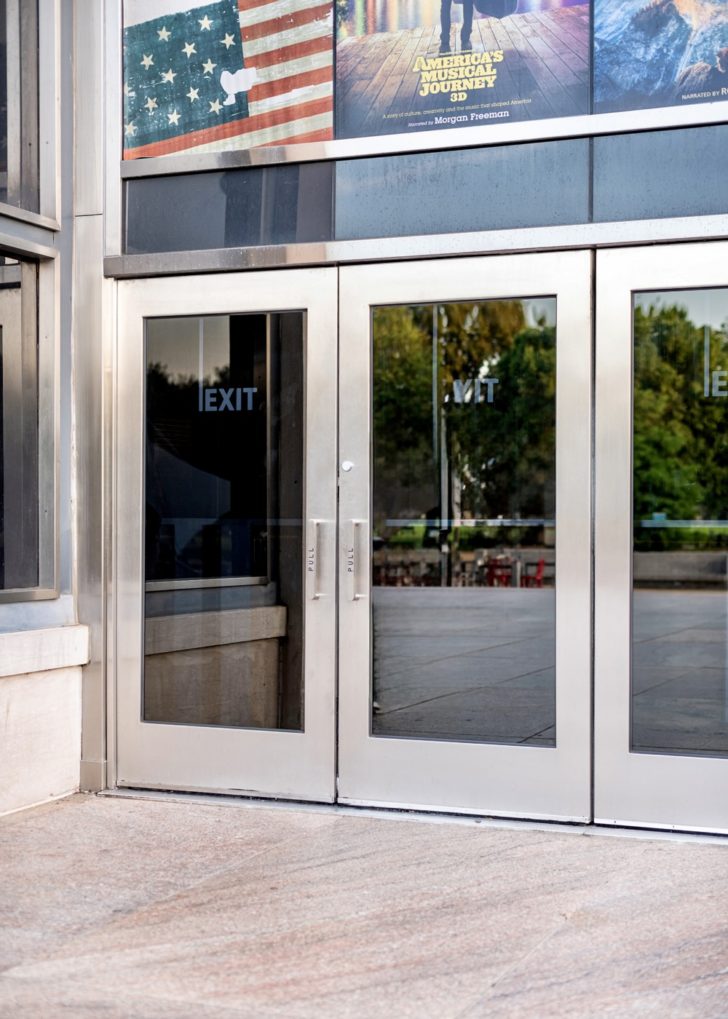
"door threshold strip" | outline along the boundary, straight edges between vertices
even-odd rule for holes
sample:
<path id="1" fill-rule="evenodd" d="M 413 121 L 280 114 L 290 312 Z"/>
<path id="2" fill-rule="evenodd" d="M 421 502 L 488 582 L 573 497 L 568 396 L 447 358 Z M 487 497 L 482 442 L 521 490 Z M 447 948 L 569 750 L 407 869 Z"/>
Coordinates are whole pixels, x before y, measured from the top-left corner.
<path id="1" fill-rule="evenodd" d="M 728 835 L 689 831 L 583 823 L 571 823 L 423 811 L 292 800 L 246 797 L 220 793 L 206 793 L 134 788 L 113 788 L 93 794 L 107 797 L 232 807 L 240 809 L 261 809 L 317 813 L 344 816 L 434 824 L 445 824 L 496 829 L 532 831 L 593 837 L 615 837 L 642 840 L 670 841 L 728 845 Z"/>

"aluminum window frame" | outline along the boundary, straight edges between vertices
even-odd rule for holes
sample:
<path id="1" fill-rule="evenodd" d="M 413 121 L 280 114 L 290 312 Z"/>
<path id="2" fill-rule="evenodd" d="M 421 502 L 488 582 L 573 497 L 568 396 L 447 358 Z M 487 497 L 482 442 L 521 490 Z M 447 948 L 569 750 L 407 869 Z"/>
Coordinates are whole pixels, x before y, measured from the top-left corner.
<path id="1" fill-rule="evenodd" d="M 35 304 L 35 317 L 29 324 L 24 317 L 21 327 L 24 333 L 32 328 L 36 332 L 37 354 L 37 375 L 36 380 L 38 439 L 37 503 L 38 507 L 38 584 L 33 587 L 0 589 L 0 606 L 5 604 L 56 599 L 60 594 L 58 582 L 59 570 L 59 537 L 56 524 L 58 519 L 60 428 L 60 388 L 58 327 L 60 310 L 59 303 L 59 261 L 51 254 L 43 258 L 31 257 L 38 252 L 20 252 L 16 250 L 8 253 L 20 259 L 23 267 L 34 267 L 36 271 Z"/>
<path id="2" fill-rule="evenodd" d="M 728 214 L 716 215 L 524 228 L 466 233 L 435 234 L 268 246 L 106 256 L 104 260 L 104 275 L 119 279 L 309 266 L 457 257 L 484 254 L 499 254 L 592 248 L 624 247 L 643 244 L 665 244 L 677 241 L 728 239 Z"/>
<path id="3" fill-rule="evenodd" d="M 359 158 L 374 156 L 470 148 L 483 148 L 520 143 L 638 132 L 694 126 L 704 126 L 728 121 L 728 99 L 719 101 L 682 107 L 666 107 L 620 112 L 585 114 L 511 123 L 469 126 L 439 130 L 275 146 L 207 153 L 181 153 L 167 156 L 120 160 L 120 174 L 122 179 L 284 164 Z"/>
<path id="4" fill-rule="evenodd" d="M 37 485 L 38 515 L 38 584 L 33 587 L 0 589 L 0 605 L 54 600 L 60 598 L 60 536 L 58 532 L 61 442 L 60 395 L 60 305 L 61 275 L 59 237 L 61 213 L 61 0 L 43 0 L 38 5 L 37 144 L 38 212 L 0 202 L 0 251 L 35 267 L 35 323 L 37 351 L 38 478 Z M 16 0 L 18 12 L 23 0 Z"/>
<path id="5" fill-rule="evenodd" d="M 506 124 L 490 124 L 408 133 L 205 153 L 182 153 L 171 156 L 126 160 L 122 159 L 123 87 L 123 0 L 104 0 L 105 74 L 105 252 L 108 276 L 122 276 L 219 271 L 299 265 L 321 265 L 336 262 L 340 255 L 329 252 L 329 245 L 303 245 L 265 250 L 272 253 L 251 258 L 237 251 L 235 260 L 213 252 L 213 267 L 209 267 L 209 259 L 194 259 L 188 252 L 175 268 L 168 268 L 163 257 L 153 269 L 145 270 L 142 263 L 125 262 L 130 256 L 123 255 L 123 182 L 129 179 L 291 163 L 338 160 L 372 156 L 494 146 L 533 141 L 543 141 L 728 123 L 728 99 L 707 103 L 604 113 L 593 113 Z M 578 231 L 573 242 L 501 245 L 496 242 L 474 248 L 466 241 L 457 254 L 537 250 L 558 246 L 579 247 L 603 243 L 598 239 L 584 239 L 583 231 Z M 417 258 L 455 253 L 450 239 L 450 253 L 442 245 L 420 246 L 406 244 L 400 253 L 378 257 Z M 663 239 L 645 231 L 616 240 L 608 239 L 606 244 L 650 242 Z M 675 239 L 691 239 L 697 235 L 686 231 L 679 220 Z M 342 261 L 370 258 L 363 247 L 355 257 L 341 256 Z M 375 242 L 364 241 L 362 245 L 375 246 Z"/>

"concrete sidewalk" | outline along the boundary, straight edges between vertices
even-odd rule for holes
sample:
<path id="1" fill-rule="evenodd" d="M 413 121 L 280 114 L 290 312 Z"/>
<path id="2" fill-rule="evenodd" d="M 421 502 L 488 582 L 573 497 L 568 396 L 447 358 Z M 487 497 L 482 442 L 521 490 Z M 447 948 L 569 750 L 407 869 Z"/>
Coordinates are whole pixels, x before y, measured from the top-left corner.
<path id="1" fill-rule="evenodd" d="M 728 1017 L 728 843 L 615 837 L 324 811 L 172 801 L 77 796 L 0 821 L 0 1016 L 9 1019 L 68 1017 L 147 1019 L 379 1017 L 439 1018 L 601 1016 Z"/>

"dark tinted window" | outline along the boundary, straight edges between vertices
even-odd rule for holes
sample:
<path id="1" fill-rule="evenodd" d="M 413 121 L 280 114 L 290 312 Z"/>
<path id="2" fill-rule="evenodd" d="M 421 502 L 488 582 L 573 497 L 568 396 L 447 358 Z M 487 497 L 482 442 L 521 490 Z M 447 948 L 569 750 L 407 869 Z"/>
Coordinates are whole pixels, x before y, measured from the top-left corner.
<path id="1" fill-rule="evenodd" d="M 127 185 L 127 249 L 128 253 L 177 251 L 495 230 L 612 221 L 723 214 L 728 206 L 728 179 L 723 166 L 728 148 L 728 124 L 694 128 L 468 149 L 342 160 L 338 162 L 278 166 L 132 180 Z"/>
<path id="2" fill-rule="evenodd" d="M 39 500 L 38 389 L 38 352 L 35 304 L 36 266 L 0 256 L 0 589 L 19 589 L 37 587 L 39 582 Z"/>
<path id="3" fill-rule="evenodd" d="M 312 163 L 133 180 L 127 183 L 127 249 L 129 253 L 178 251 L 327 241 L 331 239 L 333 164 Z"/>
<path id="4" fill-rule="evenodd" d="M 594 221 L 613 221 L 718 214 L 724 213 L 728 207 L 728 176 L 726 172 L 726 153 L 728 149 L 728 127 L 723 125 L 686 129 L 600 137 L 594 138 Z"/>
<path id="5" fill-rule="evenodd" d="M 372 158 L 340 162 L 336 169 L 336 239 L 461 232 L 585 222 L 588 217 L 588 180 L 589 158 L 588 139 Z"/>

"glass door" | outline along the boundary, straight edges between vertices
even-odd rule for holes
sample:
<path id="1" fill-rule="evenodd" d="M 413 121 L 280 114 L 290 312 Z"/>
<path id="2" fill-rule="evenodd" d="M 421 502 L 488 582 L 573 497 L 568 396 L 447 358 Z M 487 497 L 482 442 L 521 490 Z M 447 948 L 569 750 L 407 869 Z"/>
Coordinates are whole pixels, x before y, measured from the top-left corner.
<path id="1" fill-rule="evenodd" d="M 595 817 L 602 823 L 728 831 L 728 273 L 728 244 L 714 243 L 601 252 L 597 264 L 595 742 Z"/>
<path id="2" fill-rule="evenodd" d="M 336 271 L 319 270 L 136 281 L 121 284 L 116 428 L 117 712 L 118 785 L 239 792 L 320 800 L 334 799 L 336 436 Z"/>
<path id="3" fill-rule="evenodd" d="M 340 477 L 339 798 L 346 802 L 584 821 L 590 819 L 591 681 L 590 464 L 591 448 L 591 263 L 589 253 L 574 252 L 343 268 L 340 275 Z"/>

